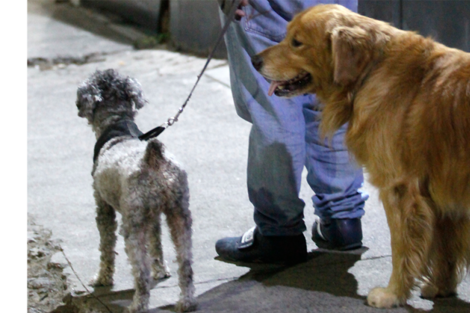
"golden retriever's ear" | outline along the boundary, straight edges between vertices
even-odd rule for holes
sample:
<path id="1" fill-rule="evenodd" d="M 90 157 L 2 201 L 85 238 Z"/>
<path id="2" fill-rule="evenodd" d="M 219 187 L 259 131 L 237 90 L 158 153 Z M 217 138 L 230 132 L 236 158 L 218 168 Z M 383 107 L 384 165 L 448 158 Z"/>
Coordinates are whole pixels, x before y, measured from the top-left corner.
<path id="1" fill-rule="evenodd" d="M 355 82 L 371 60 L 373 52 L 373 43 L 375 36 L 369 32 L 359 27 L 345 27 L 341 26 L 333 29 L 331 36 L 332 46 L 332 54 L 334 66 L 334 81 L 339 84 L 345 86 Z"/>

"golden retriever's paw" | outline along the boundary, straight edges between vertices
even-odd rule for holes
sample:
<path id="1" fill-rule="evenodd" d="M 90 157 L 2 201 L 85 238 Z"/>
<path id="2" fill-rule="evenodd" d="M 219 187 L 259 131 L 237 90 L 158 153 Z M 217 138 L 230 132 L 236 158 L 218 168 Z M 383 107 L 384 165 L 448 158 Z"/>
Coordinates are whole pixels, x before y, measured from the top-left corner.
<path id="1" fill-rule="evenodd" d="M 421 297 L 427 299 L 432 299 L 438 296 L 439 290 L 437 287 L 432 284 L 428 283 L 425 283 L 421 288 Z"/>
<path id="2" fill-rule="evenodd" d="M 367 300 L 369 306 L 380 308 L 389 308 L 396 307 L 402 305 L 406 301 L 401 301 L 397 296 L 397 295 L 390 291 L 386 288 L 373 288 L 369 293 Z"/>
<path id="3" fill-rule="evenodd" d="M 438 297 L 447 297 L 454 296 L 457 292 L 453 289 L 448 289 L 450 290 L 444 289 L 440 289 L 434 285 L 430 283 L 425 283 L 421 288 L 421 297 L 427 299 L 432 299 Z"/>

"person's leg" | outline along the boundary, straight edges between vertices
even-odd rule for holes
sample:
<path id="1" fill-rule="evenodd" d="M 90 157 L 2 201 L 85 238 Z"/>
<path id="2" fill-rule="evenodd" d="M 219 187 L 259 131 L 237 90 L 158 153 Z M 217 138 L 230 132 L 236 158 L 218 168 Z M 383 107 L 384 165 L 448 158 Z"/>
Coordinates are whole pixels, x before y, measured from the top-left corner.
<path id="1" fill-rule="evenodd" d="M 332 137 L 325 140 L 320 139 L 319 128 L 321 112 L 317 111 L 310 105 L 305 105 L 304 110 L 306 125 L 306 153 L 307 181 L 316 194 L 312 198 L 315 209 L 315 213 L 318 217 L 313 228 L 313 239 L 318 246 L 322 248 L 344 250 L 358 248 L 362 245 L 362 228 L 360 219 L 364 214 L 364 205 L 368 195 L 360 190 L 363 184 L 363 173 L 347 150 L 344 144 L 344 136 L 347 125 L 343 125 Z"/>
<path id="2" fill-rule="evenodd" d="M 227 32 L 226 40 L 230 69 L 232 92 L 238 114 L 253 125 L 250 133 L 247 178 L 249 197 L 255 208 L 254 218 L 261 234 L 270 236 L 295 235 L 304 231 L 303 214 L 304 203 L 298 196 L 300 188 L 302 168 L 306 164 L 317 164 L 310 156 L 305 164 L 305 143 L 311 136 L 305 134 L 305 119 L 309 124 L 316 117 L 304 116 L 303 107 L 312 106 L 315 96 L 298 97 L 291 99 L 266 96 L 269 84 L 253 67 L 250 60 L 252 56 L 281 41 L 285 36 L 287 23 L 297 13 L 308 7 L 321 3 L 339 3 L 357 11 L 357 0 L 311 0 L 309 1 L 292 1 L 285 3 L 273 1 L 254 1 L 248 6 L 244 7 L 245 17 L 239 22 L 234 22 Z M 334 181 L 330 187 L 329 178 L 342 180 L 343 176 L 347 177 L 349 173 L 338 173 L 342 170 L 349 171 L 349 168 L 343 168 L 343 164 L 338 164 L 338 170 L 330 175 L 320 175 L 324 180 L 320 182 L 326 184 L 325 188 L 316 190 L 323 192 L 335 192 Z M 331 156 L 343 162 L 341 156 L 348 153 L 340 143 L 340 151 L 336 151 L 336 145 L 330 153 L 319 151 L 312 152 L 325 158 Z M 321 168 L 335 161 L 321 159 L 317 162 L 320 172 L 330 170 Z M 335 212 L 343 209 L 339 206 L 330 208 Z M 331 197 L 344 196 L 343 190 Z M 320 212 L 325 205 L 319 204 L 317 208 Z M 343 136 L 339 134 L 334 137 L 341 141 Z M 320 150 L 327 151 L 324 146 Z M 333 218 L 343 218 L 338 215 Z M 350 207 L 343 210 L 351 210 Z"/>
<path id="3" fill-rule="evenodd" d="M 221 257 L 236 260 L 251 261 L 259 257 L 259 251 L 252 251 L 264 247 L 265 258 L 261 257 L 261 261 L 268 261 L 277 258 L 269 252 L 275 250 L 284 255 L 305 256 L 305 240 L 302 233 L 305 229 L 303 218 L 304 202 L 298 198 L 303 167 L 310 158 L 306 156 L 305 149 L 309 147 L 305 142 L 310 136 L 305 133 L 306 124 L 304 107 L 313 105 L 313 95 L 288 99 L 267 96 L 268 82 L 252 67 L 250 57 L 283 39 L 285 35 L 287 22 L 297 13 L 309 6 L 320 3 L 338 3 L 338 0 L 323 1 L 319 0 L 295 1 L 278 4 L 274 1 L 257 1 L 245 8 L 246 15 L 241 21 L 231 25 L 226 36 L 226 41 L 229 58 L 232 91 L 237 111 L 240 116 L 253 124 L 251 132 L 248 165 L 248 189 L 250 200 L 254 206 L 254 219 L 257 226 L 241 237 L 233 238 L 225 238 L 217 242 L 216 249 Z M 274 238 L 278 239 L 282 237 L 290 237 L 293 241 L 268 241 Z M 281 242 L 285 242 L 287 250 L 283 251 L 279 246 Z M 318 164 L 320 168 L 324 162 L 310 162 L 309 164 Z M 298 250 L 304 250 L 299 255 Z M 357 4 L 356 0 L 349 1 Z"/>
<path id="4" fill-rule="evenodd" d="M 269 84 L 251 65 L 251 56 L 280 41 L 285 36 L 287 21 L 272 8 L 268 1 L 256 1 L 253 5 L 245 7 L 246 18 L 232 24 L 226 36 L 227 47 L 230 66 L 232 91 L 238 114 L 246 120 L 252 123 L 252 128 L 250 133 L 247 175 L 247 181 L 249 197 L 255 209 L 254 218 L 261 234 L 268 236 L 285 236 L 301 234 L 305 229 L 303 218 L 304 202 L 298 198 L 302 171 L 305 161 L 305 124 L 302 110 L 303 102 L 296 98 L 288 99 L 266 96 Z"/>
<path id="5" fill-rule="evenodd" d="M 306 165 L 308 172 L 307 181 L 316 194 L 312 198 L 315 209 L 315 213 L 318 217 L 313 225 L 312 238 L 319 247 L 329 249 L 337 249 L 341 250 L 357 248 L 362 245 L 362 227 L 360 218 L 364 215 L 364 204 L 369 196 L 362 192 L 363 178 L 362 170 L 357 167 L 353 158 L 348 152 L 344 144 L 344 135 L 347 125 L 343 126 L 330 141 L 330 145 L 326 142 L 319 139 L 320 112 L 315 110 L 315 106 L 305 105 L 304 110 L 306 125 Z M 357 13 L 358 0 L 334 0 L 328 2 L 342 5 Z"/>
<path id="6" fill-rule="evenodd" d="M 226 41 L 229 59 L 232 91 L 237 111 L 241 117 L 252 123 L 249 141 L 249 149 L 247 173 L 247 183 L 249 198 L 254 207 L 254 220 L 257 227 L 249 231 L 242 237 L 221 239 L 216 244 L 216 250 L 222 258 L 243 261 L 285 261 L 286 256 L 291 261 L 304 259 L 306 255 L 306 243 L 302 233 L 306 229 L 303 219 L 304 202 L 299 197 L 301 175 L 305 162 L 305 122 L 302 110 L 305 100 L 301 97 L 290 99 L 267 96 L 269 84 L 252 66 L 250 57 L 275 44 L 284 38 L 288 20 L 293 14 L 288 15 L 289 5 L 301 7 L 296 1 L 280 6 L 271 5 L 269 1 L 257 1 L 244 8 L 246 15 L 242 20 L 231 25 L 226 35 Z"/>

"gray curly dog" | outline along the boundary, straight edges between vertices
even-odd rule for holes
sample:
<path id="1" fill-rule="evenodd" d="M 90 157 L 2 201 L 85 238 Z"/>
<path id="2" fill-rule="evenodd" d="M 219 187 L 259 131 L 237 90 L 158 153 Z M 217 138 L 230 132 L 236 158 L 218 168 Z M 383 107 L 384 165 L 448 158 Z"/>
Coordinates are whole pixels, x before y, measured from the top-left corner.
<path id="1" fill-rule="evenodd" d="M 94 195 L 97 207 L 96 220 L 100 235 L 100 245 L 101 259 L 99 271 L 91 283 L 92 286 L 104 286 L 113 284 L 117 224 L 115 210 L 122 214 L 122 225 L 120 232 L 125 241 L 125 249 L 132 267 L 135 284 L 135 292 L 132 303 L 128 308 L 129 312 L 144 312 L 148 310 L 150 288 L 152 280 L 159 280 L 170 276 L 164 261 L 161 242 L 161 213 L 165 214 L 177 254 L 179 282 L 181 294 L 175 309 L 180 312 L 194 310 L 196 306 L 193 280 L 191 242 L 191 214 L 189 210 L 189 192 L 186 172 L 181 168 L 170 154 L 165 152 L 163 144 L 156 139 L 145 142 L 137 138 L 141 133 L 134 122 L 134 118 L 138 110 L 146 103 L 140 85 L 135 79 L 121 76 L 114 70 L 110 69 L 105 71 L 97 71 L 78 88 L 76 104 L 79 111 L 78 115 L 87 119 L 97 138 L 94 152 L 93 179 Z"/>

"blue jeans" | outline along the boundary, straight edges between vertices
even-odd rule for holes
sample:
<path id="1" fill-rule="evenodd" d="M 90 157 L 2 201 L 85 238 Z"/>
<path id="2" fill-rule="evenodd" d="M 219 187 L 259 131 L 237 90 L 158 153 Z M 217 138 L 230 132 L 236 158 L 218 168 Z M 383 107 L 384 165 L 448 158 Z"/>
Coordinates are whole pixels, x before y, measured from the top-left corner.
<path id="1" fill-rule="evenodd" d="M 360 218 L 364 213 L 364 202 L 369 196 L 359 190 L 363 184 L 363 176 L 362 172 L 344 146 L 345 125 L 332 138 L 331 145 L 319 139 L 319 121 L 322 113 L 315 109 L 316 99 L 315 95 L 305 95 L 289 99 L 266 95 L 269 83 L 252 67 L 250 57 L 279 42 L 285 37 L 287 24 L 295 14 L 306 8 L 319 3 L 339 3 L 357 12 L 357 0 L 312 0 L 308 1 L 294 0 L 253 0 L 244 9 L 246 16 L 230 25 L 225 38 L 228 54 L 232 92 L 238 115 L 252 124 L 249 142 L 247 177 L 249 198 L 254 206 L 254 220 L 261 233 L 268 236 L 285 236 L 301 234 L 306 228 L 303 219 L 303 211 L 305 204 L 299 197 L 302 171 L 305 165 L 308 171 L 307 182 L 314 192 L 313 202 L 316 214 L 323 220 L 351 218 Z"/>

